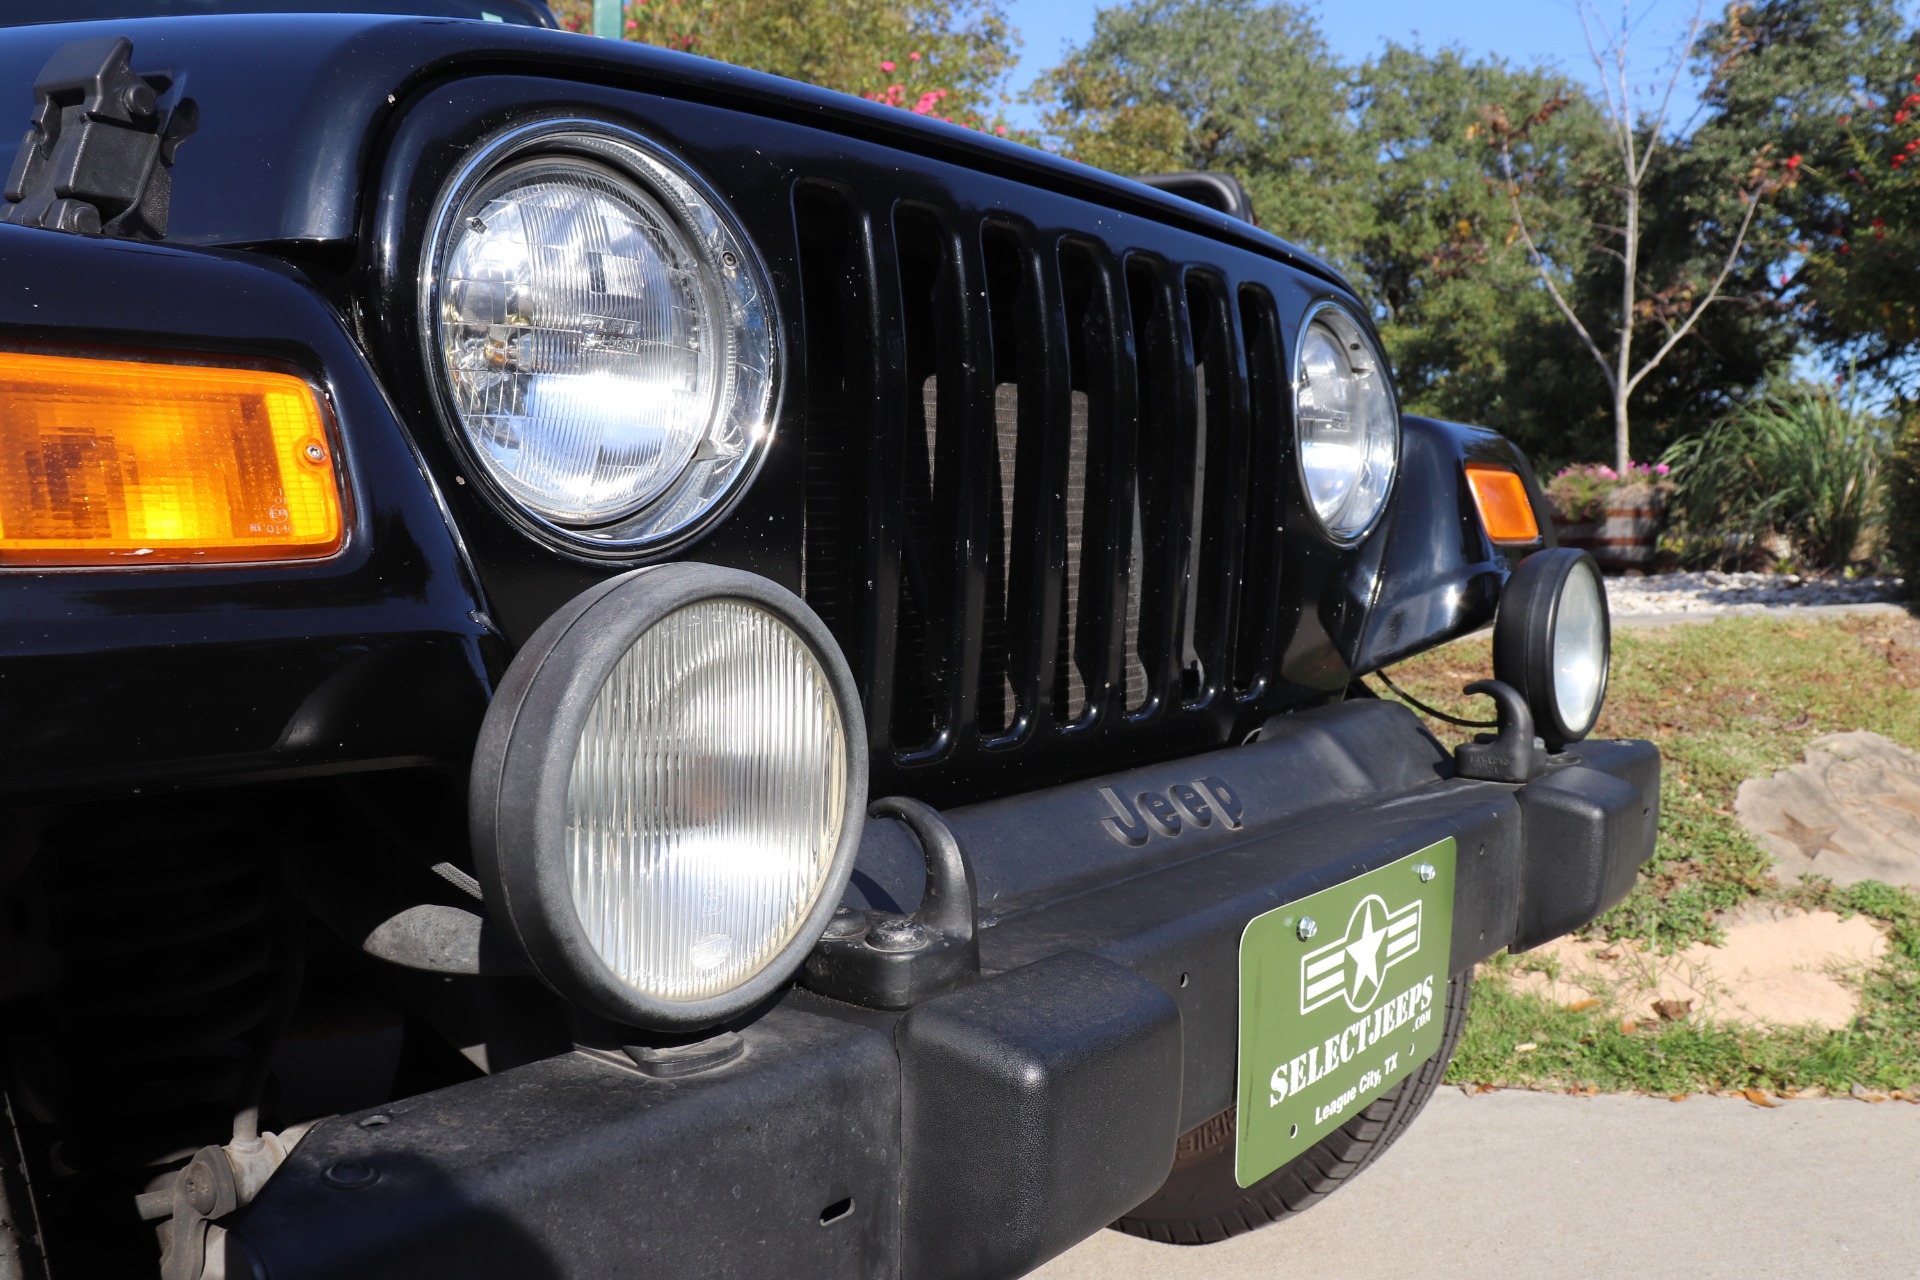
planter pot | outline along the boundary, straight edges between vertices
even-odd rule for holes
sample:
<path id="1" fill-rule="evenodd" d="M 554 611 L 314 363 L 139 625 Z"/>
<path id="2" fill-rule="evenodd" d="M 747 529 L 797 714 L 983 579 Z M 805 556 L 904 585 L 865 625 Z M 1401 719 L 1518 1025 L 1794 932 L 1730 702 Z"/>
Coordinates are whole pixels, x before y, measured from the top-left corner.
<path id="1" fill-rule="evenodd" d="M 1555 512 L 1553 519 L 1558 544 L 1589 551 L 1604 571 L 1612 573 L 1644 573 L 1653 569 L 1658 539 L 1666 524 L 1666 491 L 1650 486 L 1623 488 L 1614 492 L 1600 520 L 1572 521 Z"/>

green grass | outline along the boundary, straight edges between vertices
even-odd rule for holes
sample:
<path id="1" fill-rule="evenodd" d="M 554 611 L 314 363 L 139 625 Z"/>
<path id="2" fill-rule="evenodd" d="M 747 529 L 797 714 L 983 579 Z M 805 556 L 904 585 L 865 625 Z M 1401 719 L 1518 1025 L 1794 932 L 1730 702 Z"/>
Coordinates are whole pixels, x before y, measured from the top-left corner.
<path id="1" fill-rule="evenodd" d="M 1782 886 L 1768 874 L 1772 859 L 1732 816 L 1739 782 L 1798 764 L 1809 742 L 1830 733 L 1868 728 L 1911 748 L 1920 748 L 1920 625 L 1905 619 L 1876 617 L 1804 622 L 1745 618 L 1616 634 L 1612 685 L 1599 735 L 1651 738 L 1664 752 L 1660 846 L 1629 897 L 1587 931 L 1596 939 L 1637 939 L 1663 952 L 1719 938 L 1718 919 L 1730 909 L 1760 898 L 1871 916 L 1888 924 L 1891 953 L 1862 978 L 1862 1013 L 1845 1031 L 1719 1024 L 1699 1017 L 1622 1029 L 1619 1012 L 1606 1006 L 1567 1010 L 1500 980 L 1526 961 L 1504 957 L 1487 967 L 1449 1079 L 1506 1085 L 1679 1093 L 1704 1089 L 1905 1088 L 1920 1082 L 1920 894 L 1871 882 L 1838 890 L 1822 882 Z M 1487 641 L 1477 637 L 1413 660 L 1391 671 L 1396 683 L 1441 708 L 1483 716 L 1458 690 L 1490 669 Z M 1428 721 L 1445 742 L 1458 742 L 1465 731 Z"/>

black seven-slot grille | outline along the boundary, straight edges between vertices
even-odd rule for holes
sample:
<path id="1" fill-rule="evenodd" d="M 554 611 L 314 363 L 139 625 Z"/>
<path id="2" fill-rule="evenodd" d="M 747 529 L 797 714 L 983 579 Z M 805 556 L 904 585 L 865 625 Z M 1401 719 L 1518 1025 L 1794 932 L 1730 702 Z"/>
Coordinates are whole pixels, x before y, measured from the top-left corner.
<path id="1" fill-rule="evenodd" d="M 871 201 L 835 183 L 803 181 L 794 189 L 803 299 L 806 457 L 805 595 L 844 645 L 863 692 L 876 785 L 954 793 L 954 786 L 914 786 L 922 765 L 981 779 L 1015 768 L 1032 785 L 1214 745 L 1263 712 L 1281 650 L 1282 462 L 1291 452 L 1281 328 L 1272 291 L 1206 265 L 1121 249 L 1081 232 L 1042 233 L 1016 221 L 908 202 Z"/>

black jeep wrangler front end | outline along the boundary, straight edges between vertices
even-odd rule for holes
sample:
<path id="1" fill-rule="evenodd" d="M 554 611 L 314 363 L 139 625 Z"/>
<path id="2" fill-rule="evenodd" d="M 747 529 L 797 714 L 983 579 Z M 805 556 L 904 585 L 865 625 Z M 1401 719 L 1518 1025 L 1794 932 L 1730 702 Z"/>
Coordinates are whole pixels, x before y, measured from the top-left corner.
<path id="1" fill-rule="evenodd" d="M 1105 1225 L 1197 1244 L 1303 1209 L 1381 1152 L 1433 1092 L 1458 1034 L 1475 962 L 1577 929 L 1623 896 L 1654 845 L 1659 757 L 1648 743 L 1590 739 L 1606 679 L 1606 600 L 1590 558 L 1557 547 L 1527 460 L 1493 432 L 1400 414 L 1367 307 L 1330 268 L 1228 213 L 904 112 L 663 51 L 496 23 L 404 17 L 261 15 L 46 24 L 0 31 L 0 110 L 22 118 L 0 221 L 0 1276 L 1019 1276 Z M 1452 754 L 1362 676 L 1492 624 L 1499 731 Z"/>

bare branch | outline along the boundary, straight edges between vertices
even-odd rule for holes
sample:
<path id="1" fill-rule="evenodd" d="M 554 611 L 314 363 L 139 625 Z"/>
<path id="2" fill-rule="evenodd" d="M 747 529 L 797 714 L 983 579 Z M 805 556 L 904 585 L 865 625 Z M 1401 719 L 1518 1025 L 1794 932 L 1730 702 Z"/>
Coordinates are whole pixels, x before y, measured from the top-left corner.
<path id="1" fill-rule="evenodd" d="M 1503 169 L 1508 179 L 1507 189 L 1515 222 L 1538 274 L 1554 302 L 1573 327 L 1590 353 L 1604 372 L 1610 372 L 1608 361 L 1574 310 L 1565 300 L 1553 279 L 1545 260 L 1531 236 L 1519 201 L 1518 188 L 1512 177 L 1511 155 L 1503 141 L 1502 148 Z"/>
<path id="2" fill-rule="evenodd" d="M 1648 141 L 1640 169 L 1632 178 L 1637 183 L 1643 180 L 1661 143 L 1662 135 L 1674 93 L 1696 46 L 1703 21 L 1705 0 L 1696 0 L 1696 6 L 1690 21 L 1686 38 L 1676 53 L 1672 71 L 1664 91 L 1660 105 L 1649 130 Z"/>
<path id="3" fill-rule="evenodd" d="M 1631 113 L 1625 76 L 1626 60 L 1624 46 L 1613 38 L 1603 24 L 1600 28 L 1620 77 L 1619 96 L 1616 101 L 1614 85 L 1610 82 L 1607 62 L 1595 40 L 1593 28 L 1599 21 L 1597 9 L 1587 0 L 1576 0 L 1576 10 L 1603 95 L 1603 102 L 1616 145 L 1620 148 L 1622 161 L 1630 179 L 1636 169 L 1631 124 Z"/>
<path id="4" fill-rule="evenodd" d="M 1734 267 L 1760 203 L 1761 190 L 1757 189 L 1750 193 L 1742 193 L 1747 202 L 1747 208 L 1739 229 L 1724 263 L 1716 279 L 1682 324 L 1627 382 L 1626 390 L 1629 395 L 1640 381 L 1656 367 L 1680 340 L 1689 332 L 1706 309 L 1719 295 L 1722 287 Z"/>

